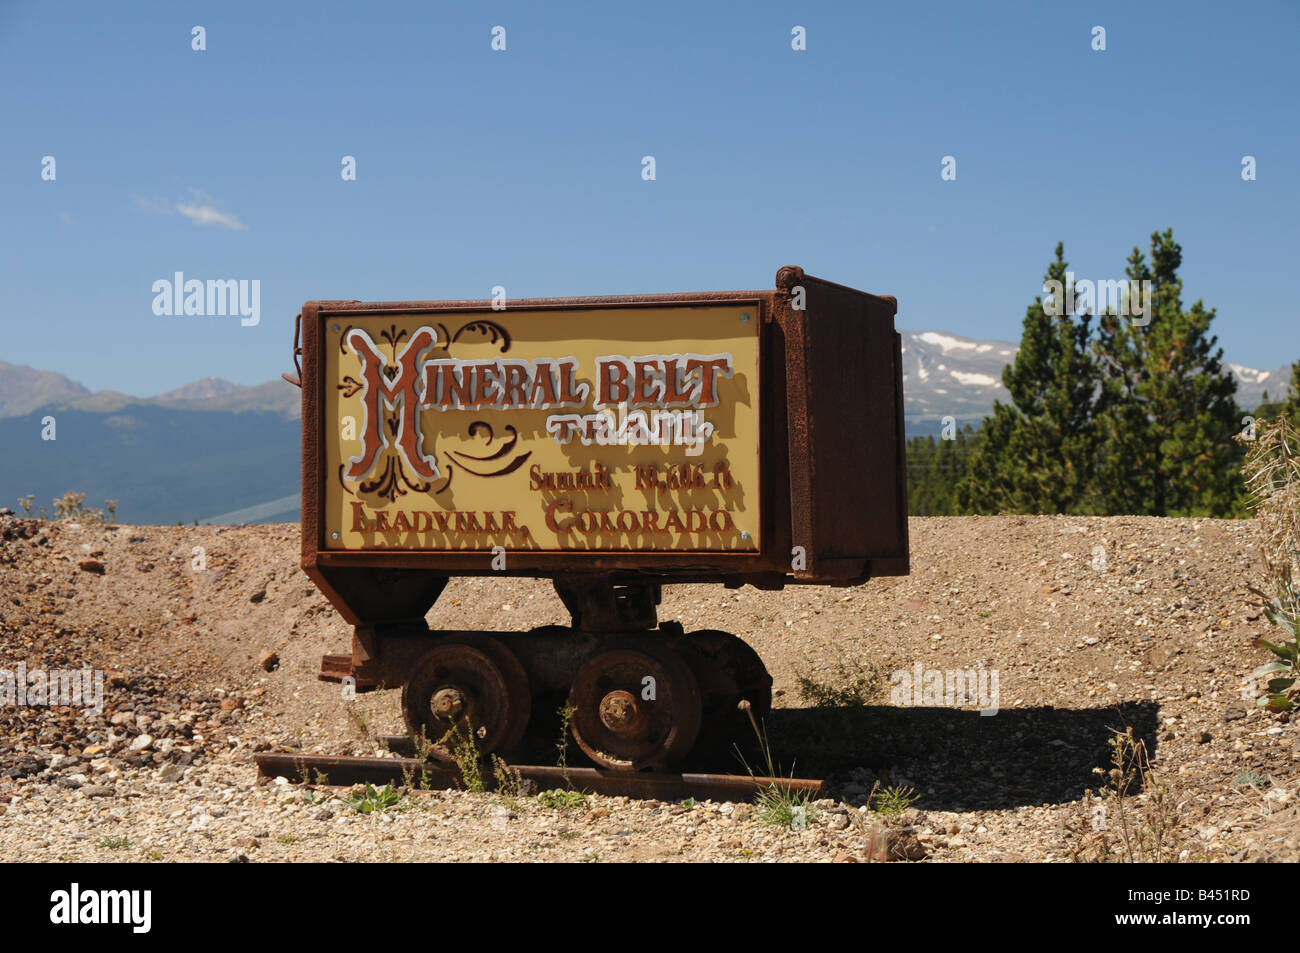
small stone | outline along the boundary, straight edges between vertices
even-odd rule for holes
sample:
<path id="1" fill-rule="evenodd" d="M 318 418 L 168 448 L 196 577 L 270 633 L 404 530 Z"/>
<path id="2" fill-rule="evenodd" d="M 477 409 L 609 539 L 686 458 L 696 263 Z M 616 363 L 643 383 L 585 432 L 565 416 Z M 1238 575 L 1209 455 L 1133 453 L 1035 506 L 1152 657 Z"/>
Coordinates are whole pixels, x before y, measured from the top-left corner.
<path id="1" fill-rule="evenodd" d="M 266 588 L 260 588 L 250 595 L 249 600 L 252 603 L 260 603 L 266 598 Z"/>
<path id="2" fill-rule="evenodd" d="M 105 774 L 114 779 L 121 777 L 121 774 L 110 759 L 106 757 L 93 759 L 90 763 L 91 769 L 95 774 Z"/>
<path id="3" fill-rule="evenodd" d="M 258 662 L 258 667 L 264 671 L 269 672 L 276 670 L 280 663 L 279 655 L 275 651 L 269 650 L 262 654 Z"/>
<path id="4" fill-rule="evenodd" d="M 838 863 L 856 863 L 858 862 L 856 857 L 850 853 L 841 851 L 834 854 L 833 862 Z"/>
<path id="5" fill-rule="evenodd" d="M 235 710 L 243 707 L 242 699 L 237 696 L 229 696 L 221 700 L 220 709 L 227 712 Z"/>
<path id="6" fill-rule="evenodd" d="M 1225 710 L 1224 717 L 1225 722 L 1230 722 L 1243 719 L 1247 716 L 1243 708 L 1236 707 Z"/>
<path id="7" fill-rule="evenodd" d="M 77 564 L 79 569 L 90 573 L 101 574 L 105 573 L 105 566 L 100 560 L 92 557 L 85 557 L 78 560 Z"/>
<path id="8" fill-rule="evenodd" d="M 1202 744 L 1209 743 L 1212 739 L 1211 732 L 1202 730 L 1199 734 L 1198 739 L 1198 743 Z"/>
<path id="9" fill-rule="evenodd" d="M 126 711 L 115 713 L 110 719 L 110 724 L 117 726 L 125 726 L 129 727 L 135 725 L 135 716 L 133 712 Z"/>
<path id="10" fill-rule="evenodd" d="M 914 861 L 923 859 L 926 855 L 926 849 L 914 831 L 902 828 L 889 830 L 887 835 L 889 855 L 891 859 L 897 859 Z M 951 846 L 964 846 L 964 842 L 960 837 L 955 837 L 949 842 Z"/>
<path id="11" fill-rule="evenodd" d="M 1264 794 L 1264 800 L 1274 803 L 1279 806 L 1285 806 L 1288 802 L 1290 798 L 1290 792 L 1283 788 L 1277 787 L 1271 789 Z"/>
<path id="12" fill-rule="evenodd" d="M 147 734 L 141 734 L 132 740 L 127 749 L 132 752 L 143 752 L 152 746 L 154 740 L 152 736 Z"/>
<path id="13" fill-rule="evenodd" d="M 92 759 L 97 757 L 106 753 L 108 749 L 105 745 L 96 743 L 88 745 L 81 753 L 84 758 Z"/>
<path id="14" fill-rule="evenodd" d="M 185 768 L 177 764 L 170 763 L 165 765 L 159 770 L 158 775 L 159 780 L 166 783 L 173 783 L 181 780 L 185 773 Z"/>
<path id="15" fill-rule="evenodd" d="M 607 809 L 603 808 L 594 808 L 587 812 L 585 820 L 594 821 L 609 817 L 611 812 Z"/>
<path id="16" fill-rule="evenodd" d="M 82 793 L 90 797 L 110 797 L 115 795 L 116 791 L 114 787 L 107 785 L 85 785 L 80 788 Z"/>

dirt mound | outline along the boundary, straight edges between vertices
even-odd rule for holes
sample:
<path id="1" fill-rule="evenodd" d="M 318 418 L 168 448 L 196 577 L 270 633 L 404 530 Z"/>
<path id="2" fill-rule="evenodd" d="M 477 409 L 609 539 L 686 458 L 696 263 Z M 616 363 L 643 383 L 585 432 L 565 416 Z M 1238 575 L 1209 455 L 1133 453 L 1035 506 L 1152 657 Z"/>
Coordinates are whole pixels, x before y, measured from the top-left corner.
<path id="1" fill-rule="evenodd" d="M 874 784 L 914 787 L 919 797 L 908 820 L 929 855 L 950 859 L 1068 859 L 1090 835 L 1067 832 L 1073 819 L 1096 814 L 1086 790 L 1102 786 L 1114 729 L 1133 727 L 1171 791 L 1187 856 L 1297 858 L 1279 823 L 1297 798 L 1295 724 L 1254 709 L 1248 675 L 1265 658 L 1249 643 L 1269 630 L 1246 589 L 1261 576 L 1251 522 L 1155 518 L 964 517 L 911 519 L 912 574 L 847 589 L 793 587 L 774 593 L 706 586 L 667 586 L 659 618 L 737 633 L 755 646 L 775 678 L 774 746 L 785 763 L 830 774 L 835 795 L 850 807 L 860 806 Z M 139 772 L 175 778 L 208 764 L 251 782 L 250 751 L 274 747 L 370 754 L 374 736 L 401 728 L 395 693 L 381 691 L 346 702 L 338 686 L 315 680 L 321 654 L 348 651 L 351 631 L 298 568 L 298 526 L 146 527 L 27 520 L 0 516 L 0 669 L 99 669 L 105 672 L 103 713 L 86 715 L 74 708 L 0 705 L 0 804 L 43 803 L 76 797 L 75 811 L 88 810 L 85 789 L 109 799 L 130 789 Z M 549 582 L 517 579 L 454 579 L 427 618 L 434 628 L 519 629 L 569 621 Z M 775 839 L 779 857 L 843 852 L 820 834 L 818 840 Z M 605 857 L 658 855 L 644 845 Z M 271 672 L 259 663 L 269 651 L 279 656 Z M 77 854 L 74 844 L 54 845 L 59 856 Z"/>

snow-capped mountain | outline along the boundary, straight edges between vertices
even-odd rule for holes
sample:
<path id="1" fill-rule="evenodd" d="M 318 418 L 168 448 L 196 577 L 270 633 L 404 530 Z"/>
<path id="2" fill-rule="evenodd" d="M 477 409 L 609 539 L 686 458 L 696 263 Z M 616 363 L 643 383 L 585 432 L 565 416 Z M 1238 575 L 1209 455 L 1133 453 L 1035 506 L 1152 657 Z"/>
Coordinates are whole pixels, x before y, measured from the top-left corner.
<path id="1" fill-rule="evenodd" d="M 909 431 L 921 433 L 938 432 L 938 420 L 949 414 L 961 424 L 968 422 L 978 424 L 991 410 L 995 400 L 1007 401 L 1009 396 L 1001 381 L 1002 369 L 1014 360 L 1019 345 L 1005 341 L 972 339 L 941 331 L 902 331 L 905 414 Z M 1290 377 L 1289 364 L 1270 371 L 1226 363 L 1238 382 L 1237 401 L 1245 410 L 1253 410 L 1261 401 L 1266 390 L 1271 399 L 1285 397 Z"/>

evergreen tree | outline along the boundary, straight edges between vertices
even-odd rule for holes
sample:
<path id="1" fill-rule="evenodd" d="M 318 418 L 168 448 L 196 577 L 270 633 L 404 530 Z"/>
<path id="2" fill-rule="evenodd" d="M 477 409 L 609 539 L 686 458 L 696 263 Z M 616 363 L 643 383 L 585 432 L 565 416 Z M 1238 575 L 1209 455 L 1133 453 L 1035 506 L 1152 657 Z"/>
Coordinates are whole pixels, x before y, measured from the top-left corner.
<path id="1" fill-rule="evenodd" d="M 968 425 L 956 431 L 953 439 L 937 439 L 932 436 L 911 437 L 907 445 L 908 491 L 909 514 L 919 516 L 956 515 L 961 512 L 957 497 L 957 488 L 966 472 L 968 460 L 980 434 Z"/>
<path id="2" fill-rule="evenodd" d="M 1272 400 L 1266 388 L 1262 395 L 1260 404 L 1251 412 L 1253 416 L 1260 420 L 1277 417 L 1284 412 L 1285 400 Z"/>
<path id="3" fill-rule="evenodd" d="M 1293 425 L 1300 429 L 1300 361 L 1296 361 L 1291 366 L 1291 378 L 1288 392 L 1285 399 L 1281 404 L 1279 408 L 1280 413 L 1288 417 Z"/>
<path id="4" fill-rule="evenodd" d="M 1105 512 L 1113 514 L 1184 515 L 1228 515 L 1234 511 L 1242 492 L 1239 470 L 1241 446 L 1231 438 L 1242 429 L 1242 415 L 1235 401 L 1236 381 L 1222 365 L 1223 353 L 1209 327 L 1216 313 L 1198 301 L 1187 311 L 1182 310 L 1181 249 L 1169 229 L 1151 235 L 1150 265 L 1136 246 L 1128 260 L 1127 276 L 1133 281 L 1151 281 L 1152 303 L 1145 326 L 1134 322 L 1133 317 L 1109 312 L 1100 315 L 1095 351 L 1103 382 L 1099 413 L 1102 444 L 1098 457 L 1097 486 Z"/>
<path id="5" fill-rule="evenodd" d="M 1099 392 L 1098 372 L 1091 351 L 1091 316 L 1085 313 L 1077 319 L 1067 311 L 1066 297 L 1070 292 L 1068 266 L 1063 257 L 1063 243 L 1058 243 L 1044 281 L 1056 283 L 1046 303 L 1040 295 L 1026 311 L 1019 350 L 1012 364 L 1004 368 L 1002 377 L 1012 403 L 995 402 L 992 416 L 984 419 L 981 444 L 974 452 L 958 494 L 960 506 L 967 511 L 987 513 L 1008 512 L 1049 514 L 1088 511 L 1091 505 L 1092 473 L 1097 441 L 1094 411 Z"/>

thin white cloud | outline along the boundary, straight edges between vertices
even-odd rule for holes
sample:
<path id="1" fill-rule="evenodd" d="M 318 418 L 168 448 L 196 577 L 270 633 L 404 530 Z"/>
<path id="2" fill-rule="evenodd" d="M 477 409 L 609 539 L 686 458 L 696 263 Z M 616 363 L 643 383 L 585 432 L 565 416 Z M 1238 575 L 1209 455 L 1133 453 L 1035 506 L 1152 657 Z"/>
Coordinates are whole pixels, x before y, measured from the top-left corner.
<path id="1" fill-rule="evenodd" d="M 218 210 L 209 205 L 195 205 L 183 203 L 178 203 L 175 210 L 199 226 L 216 225 L 233 230 L 244 230 L 248 228 L 235 216 Z"/>
<path id="2" fill-rule="evenodd" d="M 169 214 L 177 213 L 199 226 L 216 226 L 231 230 L 246 230 L 247 226 L 235 215 L 218 209 L 214 198 L 201 190 L 191 187 L 189 190 L 192 200 L 173 203 L 166 199 L 145 197 L 132 193 L 132 199 L 137 206 L 151 212 L 161 214 Z"/>
<path id="3" fill-rule="evenodd" d="M 172 214 L 172 209 L 171 204 L 165 199 L 149 198 L 133 193 L 132 198 L 133 202 L 136 206 L 145 210 L 161 214 Z"/>

